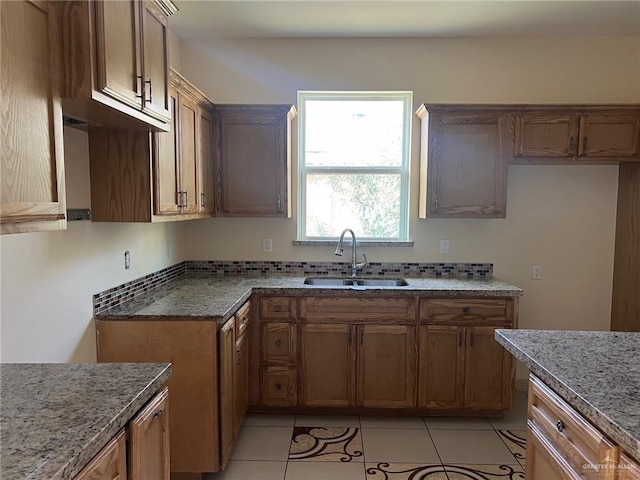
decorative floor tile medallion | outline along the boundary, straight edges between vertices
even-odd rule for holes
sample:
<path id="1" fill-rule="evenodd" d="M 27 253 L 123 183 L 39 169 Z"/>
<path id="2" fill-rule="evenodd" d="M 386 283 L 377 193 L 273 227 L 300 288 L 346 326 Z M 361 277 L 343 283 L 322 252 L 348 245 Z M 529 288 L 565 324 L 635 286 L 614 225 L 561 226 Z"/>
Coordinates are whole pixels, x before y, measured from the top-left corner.
<path id="1" fill-rule="evenodd" d="M 444 465 L 449 480 L 525 480 L 525 474 L 521 466 L 499 465 Z"/>
<path id="2" fill-rule="evenodd" d="M 366 472 L 367 480 L 448 480 L 443 465 L 422 465 L 412 464 L 390 463 L 379 463 L 375 464 L 367 464 Z"/>
<path id="3" fill-rule="evenodd" d="M 526 431 L 497 430 L 497 432 L 508 448 L 522 466 L 524 466 L 526 461 Z"/>
<path id="4" fill-rule="evenodd" d="M 356 461 L 363 462 L 363 452 L 361 435 L 359 428 L 345 427 L 294 427 L 289 457 L 290 460 L 349 462 Z"/>

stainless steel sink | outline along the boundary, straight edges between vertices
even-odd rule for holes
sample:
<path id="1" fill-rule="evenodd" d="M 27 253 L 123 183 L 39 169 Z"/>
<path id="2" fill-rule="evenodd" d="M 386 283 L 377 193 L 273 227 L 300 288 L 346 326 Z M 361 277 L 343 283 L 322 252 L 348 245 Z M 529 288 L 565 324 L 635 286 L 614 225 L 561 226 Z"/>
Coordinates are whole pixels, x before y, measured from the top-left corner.
<path id="1" fill-rule="evenodd" d="M 354 288 L 377 287 L 390 287 L 405 286 L 409 284 L 405 279 L 401 278 L 338 278 L 316 277 L 308 277 L 304 280 L 304 284 L 319 286 L 350 286 Z"/>

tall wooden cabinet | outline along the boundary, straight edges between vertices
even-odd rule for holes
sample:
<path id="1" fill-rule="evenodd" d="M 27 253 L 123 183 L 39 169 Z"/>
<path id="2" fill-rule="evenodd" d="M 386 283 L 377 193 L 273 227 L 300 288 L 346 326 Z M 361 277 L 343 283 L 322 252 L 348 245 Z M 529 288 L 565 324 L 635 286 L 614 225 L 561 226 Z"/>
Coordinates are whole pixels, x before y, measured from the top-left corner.
<path id="1" fill-rule="evenodd" d="M 501 218 L 506 216 L 507 165 L 513 154 L 513 116 L 507 112 L 462 105 L 423 105 L 416 113 L 422 120 L 419 216 L 423 218 Z"/>
<path id="2" fill-rule="evenodd" d="M 178 11 L 172 0 L 127 0 L 115 2 L 106 0 L 55 1 L 61 27 L 64 32 L 62 43 L 64 54 L 62 58 L 63 98 L 63 108 L 66 115 L 96 125 L 135 130 L 169 131 L 170 118 L 168 40 L 168 16 Z"/>
<path id="3" fill-rule="evenodd" d="M 176 71 L 171 70 L 171 90 L 169 107 L 172 117 L 172 130 L 165 133 L 136 132 L 98 129 L 89 131 L 90 170 L 92 207 L 92 217 L 93 221 L 116 222 L 148 222 L 189 219 L 210 216 L 213 194 L 213 166 L 211 104 L 205 96 Z"/>
<path id="4" fill-rule="evenodd" d="M 216 147 L 217 169 L 216 177 L 217 191 L 216 214 L 223 217 L 291 217 L 291 159 L 290 154 L 291 132 L 291 121 L 296 115 L 295 107 L 288 105 L 216 105 L 214 109 L 214 118 L 217 143 Z"/>
<path id="5" fill-rule="evenodd" d="M 55 15 L 53 2 L 39 1 L 12 1 L 0 3 L 0 59 L 0 103 L 2 107 L 1 120 L 3 135 L 1 150 L 0 215 L 1 233 L 7 233 L 66 229 L 66 212 L 62 115 L 59 76 L 60 34 Z"/>

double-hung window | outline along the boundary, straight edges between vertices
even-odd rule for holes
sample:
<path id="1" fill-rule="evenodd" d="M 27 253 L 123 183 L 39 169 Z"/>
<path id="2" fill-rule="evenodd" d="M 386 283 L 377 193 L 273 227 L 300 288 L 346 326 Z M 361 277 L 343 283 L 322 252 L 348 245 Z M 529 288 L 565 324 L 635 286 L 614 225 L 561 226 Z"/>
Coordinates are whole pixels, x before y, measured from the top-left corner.
<path id="1" fill-rule="evenodd" d="M 412 92 L 318 92 L 300 91 L 298 95 L 299 117 L 299 192 L 298 240 L 328 240 L 337 238 L 343 229 L 352 228 L 359 240 L 404 241 L 408 240 L 409 168 Z"/>

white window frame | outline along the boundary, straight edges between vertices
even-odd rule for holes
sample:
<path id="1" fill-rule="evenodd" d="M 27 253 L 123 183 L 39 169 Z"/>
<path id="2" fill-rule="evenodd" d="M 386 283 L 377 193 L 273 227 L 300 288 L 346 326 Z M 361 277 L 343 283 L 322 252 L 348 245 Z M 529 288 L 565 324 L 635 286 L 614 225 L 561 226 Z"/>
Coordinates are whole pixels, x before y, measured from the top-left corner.
<path id="1" fill-rule="evenodd" d="M 373 237 L 364 237 L 358 236 L 358 241 L 363 240 L 370 242 L 405 242 L 409 240 L 410 167 L 413 91 L 298 91 L 298 206 L 297 239 L 301 241 L 335 241 L 339 237 L 306 237 L 306 179 L 309 174 L 327 173 L 325 174 L 353 173 L 400 174 L 400 213 L 399 236 L 391 238 Z M 394 167 L 336 167 L 332 166 L 310 167 L 305 166 L 305 140 L 306 102 L 310 100 L 364 100 L 375 101 L 402 100 L 404 105 L 403 112 L 404 121 L 403 146 L 400 166 Z"/>

